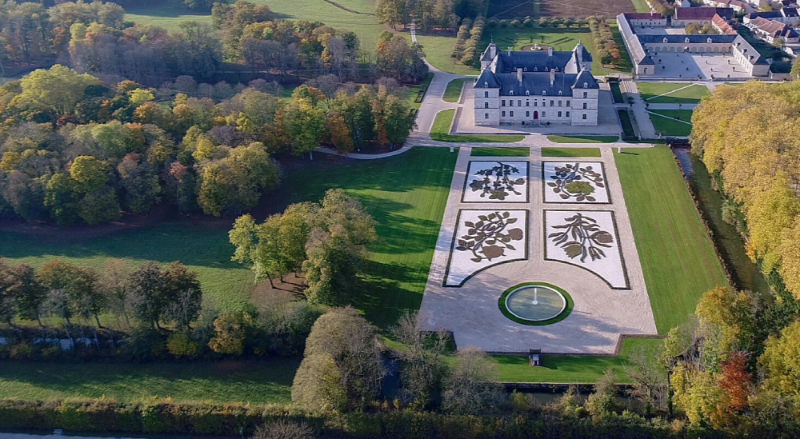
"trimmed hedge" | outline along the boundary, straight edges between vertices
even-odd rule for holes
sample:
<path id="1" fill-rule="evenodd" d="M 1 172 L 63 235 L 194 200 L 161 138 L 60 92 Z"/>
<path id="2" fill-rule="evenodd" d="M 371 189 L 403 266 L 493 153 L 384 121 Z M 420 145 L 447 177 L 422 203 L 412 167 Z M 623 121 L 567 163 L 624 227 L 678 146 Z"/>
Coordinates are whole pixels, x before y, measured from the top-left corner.
<path id="1" fill-rule="evenodd" d="M 565 438 L 569 437 L 592 438 L 704 438 L 723 437 L 718 432 L 692 429 L 682 423 L 670 424 L 659 418 L 648 420 L 633 414 L 612 415 L 598 420 L 588 418 L 560 417 L 538 411 L 497 416 L 461 416 L 403 410 L 320 415 L 308 413 L 290 407 L 268 406 L 193 404 L 177 404 L 162 400 L 127 404 L 108 400 L 56 400 L 36 402 L 5 399 L 0 401 L 0 430 L 22 429 L 45 430 L 59 428 L 69 431 L 116 433 L 239 436 L 242 428 L 245 434 L 251 434 L 258 425 L 278 419 L 305 422 L 316 432 L 327 437 L 419 439 L 437 438 L 482 439 Z"/>

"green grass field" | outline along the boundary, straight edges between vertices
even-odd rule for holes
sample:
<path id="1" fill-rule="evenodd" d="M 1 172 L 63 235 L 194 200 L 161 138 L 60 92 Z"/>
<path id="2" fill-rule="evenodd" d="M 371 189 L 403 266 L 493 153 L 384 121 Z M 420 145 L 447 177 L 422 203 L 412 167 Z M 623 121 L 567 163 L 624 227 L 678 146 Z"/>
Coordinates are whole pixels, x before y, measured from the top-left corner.
<path id="1" fill-rule="evenodd" d="M 669 148 L 656 147 L 645 149 L 626 149 L 622 154 L 614 153 L 650 300 L 658 332 L 663 334 L 686 320 L 687 316 L 694 313 L 698 299 L 704 292 L 717 286 L 727 286 L 728 282 L 688 191 Z"/>
<path id="2" fill-rule="evenodd" d="M 449 82 L 445 91 L 443 98 L 444 101 L 454 103 L 459 101 L 460 96 L 462 89 L 464 83 L 468 81 L 473 81 L 473 78 L 463 78 L 459 79 L 456 79 Z"/>
<path id="3" fill-rule="evenodd" d="M 609 81 L 609 85 L 613 96 L 614 103 L 625 103 L 622 91 L 621 90 L 619 81 Z"/>
<path id="4" fill-rule="evenodd" d="M 636 12 L 639 13 L 646 13 L 650 12 L 650 8 L 647 4 L 645 0 L 631 0 Z"/>
<path id="5" fill-rule="evenodd" d="M 509 356 L 495 355 L 491 357 L 498 366 L 499 379 L 503 382 L 540 382 L 563 383 L 595 383 L 609 368 L 613 371 L 619 383 L 629 383 L 630 380 L 625 373 L 625 367 L 628 363 L 629 354 L 644 347 L 648 352 L 664 342 L 659 339 L 625 339 L 619 357 L 554 356 L 543 355 L 542 367 L 530 367 L 527 356 Z"/>
<path id="6" fill-rule="evenodd" d="M 482 143 L 514 143 L 523 140 L 525 136 L 519 135 L 449 135 L 449 129 L 456 111 L 454 109 L 440 111 L 436 116 L 430 135 L 433 140 L 445 142 Z"/>
<path id="7" fill-rule="evenodd" d="M 15 398 L 25 400 L 44 400 L 52 398 L 96 398 L 105 397 L 124 402 L 153 398 L 170 398 L 176 402 L 250 403 L 255 404 L 288 404 L 291 400 L 291 387 L 295 372 L 299 365 L 300 359 L 283 359 L 260 362 L 232 362 L 152 363 L 146 364 L 124 363 L 84 363 L 80 364 L 3 362 L 0 368 L 0 398 Z"/>
<path id="8" fill-rule="evenodd" d="M 644 100 L 651 104 L 660 103 L 667 103 L 696 104 L 705 96 L 709 94 L 708 88 L 703 85 L 694 84 L 690 85 L 685 84 L 667 83 L 639 82 L 637 86 L 641 96 Z"/>
<path id="9" fill-rule="evenodd" d="M 456 39 L 454 34 L 449 36 L 439 35 L 425 35 L 417 34 L 417 40 L 422 49 L 427 61 L 435 67 L 445 72 L 463 75 L 476 75 L 480 74 L 479 69 L 473 68 L 462 64 L 451 56 Z M 411 41 L 410 35 L 406 32 L 405 36 Z"/>
<path id="10" fill-rule="evenodd" d="M 690 121 L 693 112 L 690 110 L 649 110 L 650 119 L 656 132 L 664 136 L 688 136 L 691 132 L 692 127 L 691 123 L 685 123 Z"/>
<path id="11" fill-rule="evenodd" d="M 123 231 L 99 238 L 77 241 L 69 239 L 69 231 L 64 231 L 64 238 L 48 238 L 10 233 L 0 233 L 0 258 L 11 264 L 25 263 L 37 268 L 55 258 L 80 266 L 87 266 L 101 270 L 108 260 L 114 258 L 123 259 L 131 268 L 138 268 L 144 261 L 152 260 L 165 264 L 178 260 L 187 265 L 190 270 L 197 271 L 205 295 L 214 299 L 215 304 L 226 310 L 240 310 L 249 300 L 253 285 L 253 273 L 248 269 L 230 260 L 234 250 L 227 240 L 228 225 L 214 227 L 190 222 L 178 222 L 139 229 Z"/>
<path id="12" fill-rule="evenodd" d="M 378 242 L 369 247 L 370 257 L 363 267 L 364 281 L 353 302 L 354 307 L 364 311 L 368 319 L 384 328 L 393 325 L 401 313 L 419 309 L 448 195 L 457 154 L 445 148 L 416 148 L 404 154 L 390 158 L 377 160 L 341 162 L 328 157 L 315 159 L 317 165 L 288 172 L 285 183 L 292 188 L 292 202 L 320 200 L 328 188 L 342 188 L 350 195 L 361 201 L 377 222 Z"/>
<path id="13" fill-rule="evenodd" d="M 471 156 L 485 156 L 508 157 L 528 157 L 530 154 L 530 148 L 526 147 L 477 147 L 471 149 Z"/>
<path id="14" fill-rule="evenodd" d="M 559 143 L 610 143 L 617 142 L 620 138 L 617 136 L 557 136 L 553 135 L 551 136 L 547 136 L 547 139 L 552 142 Z"/>
<path id="15" fill-rule="evenodd" d="M 623 138 L 627 139 L 634 138 L 635 134 L 629 112 L 621 108 L 617 110 L 623 131 Z"/>
<path id="16" fill-rule="evenodd" d="M 600 157 L 601 155 L 599 148 L 564 148 L 546 147 L 542 149 L 542 157 Z"/>
<path id="17" fill-rule="evenodd" d="M 281 0 L 249 0 L 256 5 L 265 4 L 282 19 L 318 21 L 337 29 L 354 31 L 359 37 L 362 49 L 371 52 L 375 50 L 379 34 L 385 28 L 377 20 L 374 14 L 374 0 L 348 0 L 339 4 L 359 13 L 349 12 L 323 1 L 315 0 L 297 0 L 289 2 Z M 177 29 L 180 22 L 190 20 L 211 23 L 210 13 L 205 15 L 196 15 L 191 11 L 182 7 L 167 3 L 163 6 L 143 8 L 130 8 L 125 19 L 144 24 L 155 24 L 171 30 Z"/>

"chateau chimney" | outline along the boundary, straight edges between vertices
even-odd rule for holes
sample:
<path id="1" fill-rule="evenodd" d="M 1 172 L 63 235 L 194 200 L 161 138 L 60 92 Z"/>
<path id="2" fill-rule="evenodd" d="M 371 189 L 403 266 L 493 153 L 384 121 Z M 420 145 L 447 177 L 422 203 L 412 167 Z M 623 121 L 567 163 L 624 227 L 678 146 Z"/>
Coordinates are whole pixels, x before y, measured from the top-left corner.
<path id="1" fill-rule="evenodd" d="M 521 68 L 517 68 L 517 78 L 519 83 L 522 84 L 522 80 L 523 74 L 522 76 L 523 69 Z"/>
<path id="2" fill-rule="evenodd" d="M 509 46 L 507 50 L 508 57 L 509 56 L 511 56 L 511 47 Z"/>
<path id="3" fill-rule="evenodd" d="M 555 69 L 551 69 L 550 72 L 550 82 L 551 88 L 554 84 L 555 78 Z"/>
<path id="4" fill-rule="evenodd" d="M 553 56 L 553 49 L 552 47 L 548 47 L 548 56 Z"/>
<path id="5" fill-rule="evenodd" d="M 495 58 L 496 54 L 496 46 L 493 42 L 489 47 L 490 51 L 490 58 L 493 59 Z"/>

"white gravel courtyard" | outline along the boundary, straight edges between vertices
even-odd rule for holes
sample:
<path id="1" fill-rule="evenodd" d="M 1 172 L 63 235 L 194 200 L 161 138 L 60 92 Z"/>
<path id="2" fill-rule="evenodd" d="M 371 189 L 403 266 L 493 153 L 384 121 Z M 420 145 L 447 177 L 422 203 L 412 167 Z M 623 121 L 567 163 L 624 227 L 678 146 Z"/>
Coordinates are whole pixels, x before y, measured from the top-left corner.
<path id="1" fill-rule="evenodd" d="M 453 331 L 457 347 L 476 346 L 488 352 L 527 353 L 529 349 L 541 349 L 545 353 L 613 354 L 621 335 L 651 335 L 657 332 L 611 148 L 602 148 L 601 158 L 548 161 L 550 171 L 544 170 L 540 147 L 533 146 L 530 157 L 470 157 L 471 147 L 460 148 L 449 196 L 420 311 L 420 320 L 424 329 Z M 506 289 L 527 282 L 549 283 L 563 289 L 571 296 L 575 306 L 566 318 L 550 325 L 534 326 L 513 322 L 501 312 L 497 302 Z M 591 168 L 585 179 L 590 185 L 571 186 L 571 190 L 591 194 L 580 199 L 570 192 L 566 199 L 548 187 L 556 197 L 545 200 L 547 190 L 545 184 L 556 168 L 569 163 Z M 512 182 L 513 191 L 491 198 L 491 191 Z"/>

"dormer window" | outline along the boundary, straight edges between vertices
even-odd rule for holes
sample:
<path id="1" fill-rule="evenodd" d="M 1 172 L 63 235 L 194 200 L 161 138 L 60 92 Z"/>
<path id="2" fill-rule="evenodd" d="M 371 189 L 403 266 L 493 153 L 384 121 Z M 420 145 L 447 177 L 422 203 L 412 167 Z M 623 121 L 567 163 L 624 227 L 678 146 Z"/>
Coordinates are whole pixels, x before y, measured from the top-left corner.
<path id="1" fill-rule="evenodd" d="M 588 82 L 584 82 L 583 87 L 583 88 L 587 89 L 585 88 L 588 88 Z"/>
<path id="2" fill-rule="evenodd" d="M 689 43 L 690 41 L 690 40 L 687 36 L 685 39 L 685 43 Z"/>
<path id="3" fill-rule="evenodd" d="M 712 39 L 710 38 L 711 37 L 707 38 L 707 43 L 711 44 L 712 43 Z"/>
<path id="4" fill-rule="evenodd" d="M 528 66 L 524 67 L 523 71 L 527 72 L 527 67 Z"/>
<path id="5" fill-rule="evenodd" d="M 538 72 L 538 66 L 535 66 L 534 69 L 535 72 Z"/>
<path id="6" fill-rule="evenodd" d="M 528 90 L 526 90 L 526 96 L 529 96 L 530 95 L 530 91 Z"/>
<path id="7" fill-rule="evenodd" d="M 488 81 L 485 81 L 484 86 L 486 88 L 488 88 Z"/>
<path id="8" fill-rule="evenodd" d="M 546 90 L 543 90 L 542 93 L 543 96 L 546 96 L 547 92 L 546 94 Z"/>
<path id="9" fill-rule="evenodd" d="M 545 67 L 545 71 L 549 71 L 549 68 L 547 67 Z"/>
<path id="10" fill-rule="evenodd" d="M 559 70 L 559 68 L 557 67 L 555 67 L 555 71 L 558 72 Z"/>
<path id="11" fill-rule="evenodd" d="M 664 38 L 663 39 L 663 43 L 668 43 L 668 39 L 666 37 Z"/>
<path id="12" fill-rule="evenodd" d="M 511 96 L 515 95 L 514 94 L 513 90 L 511 90 L 510 93 Z"/>
<path id="13" fill-rule="evenodd" d="M 559 96 L 563 95 L 563 91 L 559 90 L 558 94 Z"/>

